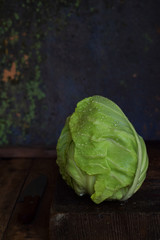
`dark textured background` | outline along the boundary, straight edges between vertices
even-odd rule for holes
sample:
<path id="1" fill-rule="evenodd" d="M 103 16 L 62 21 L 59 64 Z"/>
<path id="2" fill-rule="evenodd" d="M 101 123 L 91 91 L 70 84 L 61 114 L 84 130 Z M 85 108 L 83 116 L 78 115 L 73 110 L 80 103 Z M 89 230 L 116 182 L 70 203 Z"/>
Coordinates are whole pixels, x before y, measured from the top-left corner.
<path id="1" fill-rule="evenodd" d="M 160 1 L 156 0 L 142 1 L 133 0 L 68 1 L 36 1 L 27 0 L 20 3 L 13 0 L 12 4 L 2 1 L 0 18 L 2 29 L 5 21 L 10 18 L 12 23 L 6 31 L 1 33 L 1 51 L 4 57 L 3 64 L 1 63 L 0 91 L 7 94 L 1 100 L 2 105 L 4 100 L 11 99 L 4 111 L 0 112 L 1 122 L 1 145 L 34 145 L 38 144 L 55 145 L 67 116 L 73 112 L 77 102 L 83 98 L 97 94 L 105 96 L 116 102 L 122 109 L 134 126 L 139 134 L 146 140 L 160 140 L 160 16 L 159 12 L 160 6 Z M 13 58 L 16 63 L 18 73 L 6 80 L 4 76 L 4 69 L 11 69 Z M 12 45 L 4 39 L 8 39 L 13 28 L 18 36 L 17 41 Z M 25 54 L 25 65 L 17 61 Z M 9 116 L 10 122 L 6 126 L 6 120 Z"/>

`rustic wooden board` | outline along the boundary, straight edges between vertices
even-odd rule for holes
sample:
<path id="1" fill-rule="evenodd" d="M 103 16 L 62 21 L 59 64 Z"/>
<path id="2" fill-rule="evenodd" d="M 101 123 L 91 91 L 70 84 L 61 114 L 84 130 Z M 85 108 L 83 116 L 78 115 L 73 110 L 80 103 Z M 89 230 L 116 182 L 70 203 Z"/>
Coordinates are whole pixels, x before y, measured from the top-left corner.
<path id="1" fill-rule="evenodd" d="M 92 202 L 88 196 L 78 197 L 63 181 L 60 176 L 57 177 L 56 190 L 54 194 L 51 207 L 50 224 L 50 239 L 67 240 L 109 240 L 160 240 L 160 144 L 156 145 L 148 145 L 148 152 L 150 160 L 149 170 L 148 171 L 146 180 L 140 190 L 131 198 L 127 201 L 122 203 L 117 201 L 107 202 L 97 205 Z"/>
<path id="2" fill-rule="evenodd" d="M 2 239 L 3 235 L 7 228 L 8 224 L 9 221 L 15 206 L 17 199 L 22 188 L 29 171 L 32 161 L 31 159 L 11 159 L 10 161 L 2 160 L 0 162 L 0 239 Z"/>
<path id="3" fill-rule="evenodd" d="M 38 159 L 34 159 L 33 163 L 30 169 L 30 171 L 24 185 L 23 190 L 27 184 L 32 180 L 36 178 L 38 175 L 42 174 L 46 176 L 47 176 L 48 181 L 47 186 L 39 206 L 38 209 L 37 213 L 33 221 L 29 224 L 22 224 L 18 219 L 18 215 L 20 208 L 20 204 L 16 202 L 15 208 L 8 224 L 7 229 L 7 230 L 4 235 L 3 240 L 9 240 L 7 239 L 17 240 L 28 239 L 32 240 L 48 239 L 49 217 L 50 206 L 51 204 L 52 193 L 54 190 L 54 184 L 56 175 L 55 168 L 55 159 L 47 158 L 45 159 L 42 158 Z"/>
<path id="4" fill-rule="evenodd" d="M 38 146 L 40 147 L 6 147 L 0 148 L 0 159 L 9 158 L 7 159 L 20 158 L 50 158 L 54 158 L 56 154 L 55 147 L 51 148 L 53 149 L 48 149 Z"/>

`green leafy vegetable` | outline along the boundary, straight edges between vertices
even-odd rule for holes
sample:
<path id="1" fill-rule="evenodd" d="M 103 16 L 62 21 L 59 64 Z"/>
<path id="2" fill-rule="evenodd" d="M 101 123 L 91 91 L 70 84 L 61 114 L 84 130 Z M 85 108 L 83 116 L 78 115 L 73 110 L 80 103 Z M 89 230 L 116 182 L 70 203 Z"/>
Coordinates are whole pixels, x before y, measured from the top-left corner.
<path id="1" fill-rule="evenodd" d="M 57 163 L 63 178 L 75 191 L 79 195 L 89 194 L 94 202 L 98 204 L 105 200 L 125 200 L 131 197 L 140 187 L 145 179 L 148 166 L 148 158 L 144 141 L 136 132 L 133 126 L 119 107 L 115 103 L 108 99 L 100 96 L 94 96 L 92 97 L 86 98 L 78 103 L 74 113 L 67 118 L 65 125 L 58 140 L 57 147 Z"/>

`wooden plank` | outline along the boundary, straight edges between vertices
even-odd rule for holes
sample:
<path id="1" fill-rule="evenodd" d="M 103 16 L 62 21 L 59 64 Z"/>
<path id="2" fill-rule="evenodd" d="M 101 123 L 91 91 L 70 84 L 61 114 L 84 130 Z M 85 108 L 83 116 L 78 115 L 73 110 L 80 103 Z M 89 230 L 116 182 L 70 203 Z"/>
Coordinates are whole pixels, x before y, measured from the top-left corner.
<path id="1" fill-rule="evenodd" d="M 18 221 L 18 215 L 20 207 L 20 203 L 17 203 L 9 223 L 8 226 L 7 230 L 5 233 L 3 240 L 7 240 L 9 239 L 16 240 L 20 239 L 20 240 L 24 239 L 37 240 L 48 239 L 49 229 L 49 219 L 50 207 L 53 193 L 54 189 L 54 181 L 56 177 L 55 157 L 54 159 L 49 158 L 45 159 L 39 158 L 41 159 L 34 159 L 33 164 L 27 179 L 25 183 L 24 187 L 33 179 L 37 177 L 38 175 L 42 174 L 46 176 L 47 176 L 48 180 L 47 186 L 44 194 L 41 201 L 36 215 L 35 218 L 32 223 L 28 224 L 22 224 L 22 223 Z"/>
<path id="2" fill-rule="evenodd" d="M 4 148 L 0 148 L 0 159 L 9 158 L 46 158 L 54 158 L 56 155 L 55 147 L 50 149 L 49 149 L 42 147 L 9 147 L 2 147 Z"/>
<path id="3" fill-rule="evenodd" d="M 125 212 L 121 213 L 109 213 L 111 214 L 103 213 L 104 214 L 96 213 L 89 214 L 85 213 L 81 213 L 77 214 L 72 212 L 71 214 L 62 213 L 52 218 L 52 226 L 54 226 L 52 230 L 50 239 L 67 240 L 82 240 L 80 239 L 87 240 L 125 240 L 155 240 L 159 240 L 159 232 L 157 224 L 159 224 L 160 220 L 159 215 L 153 215 L 148 216 L 144 213 L 129 213 Z"/>
<path id="4" fill-rule="evenodd" d="M 88 196 L 78 197 L 71 188 L 68 187 L 62 179 L 60 175 L 58 175 L 55 192 L 51 207 L 50 228 L 50 239 L 67 240 L 81 240 L 79 239 L 88 240 L 125 240 L 152 240 L 150 239 L 159 240 L 160 238 L 160 143 L 157 147 L 148 144 L 148 151 L 150 162 L 146 180 L 139 191 L 127 201 L 123 202 L 114 201 L 106 202 L 97 205 L 92 202 Z"/>
<path id="5" fill-rule="evenodd" d="M 15 206 L 16 201 L 18 197 L 27 175 L 32 161 L 27 159 L 12 159 L 8 161 L 1 160 L 3 161 L 0 161 L 0 239 L 1 239 L 5 231 L 9 221 L 10 217 Z"/>

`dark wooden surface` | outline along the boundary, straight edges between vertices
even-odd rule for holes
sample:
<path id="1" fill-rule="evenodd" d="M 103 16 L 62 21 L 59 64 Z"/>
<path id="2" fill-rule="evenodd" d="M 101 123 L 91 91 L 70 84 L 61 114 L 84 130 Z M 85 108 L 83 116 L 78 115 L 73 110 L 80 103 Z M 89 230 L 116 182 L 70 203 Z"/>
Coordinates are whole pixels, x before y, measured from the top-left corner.
<path id="1" fill-rule="evenodd" d="M 149 168 L 146 180 L 140 190 L 131 198 L 125 202 L 112 201 L 103 203 L 99 205 L 93 203 L 88 196 L 80 197 L 76 196 L 72 190 L 63 182 L 59 175 L 57 180 L 51 208 L 50 229 L 50 239 L 66 240 L 134 240 L 160 240 L 160 144 L 156 143 L 155 144 L 149 143 L 148 146 L 148 152 L 150 160 Z"/>
<path id="2" fill-rule="evenodd" d="M 54 185 L 57 173 L 55 163 L 56 155 L 54 150 L 37 149 L 33 149 L 27 148 L 22 152 L 23 148 L 10 148 L 5 153 L 4 149 L 0 149 L 0 157 L 1 155 L 0 164 L 0 239 L 5 240 L 19 240 L 28 239 L 32 240 L 49 239 L 49 223 L 50 209 L 52 197 L 54 190 Z M 47 186 L 41 201 L 36 215 L 33 221 L 29 224 L 23 224 L 18 220 L 18 216 L 20 208 L 20 204 L 18 201 L 20 194 L 28 183 L 33 179 L 34 179 L 41 174 L 47 176 L 48 180 Z M 13 152 L 15 158 L 10 158 Z"/>
<path id="3" fill-rule="evenodd" d="M 160 143 L 148 143 L 147 146 L 150 160 L 150 164 L 146 180 L 141 188 L 131 199 L 124 203 L 116 202 L 105 202 L 99 205 L 95 205 L 87 196 L 80 198 L 62 181 L 55 163 L 56 155 L 55 151 L 51 149 L 47 150 L 43 148 L 6 148 L 0 149 L 0 239 L 5 240 L 20 240 L 27 239 L 34 240 L 51 239 L 60 240 L 64 239 L 69 240 L 88 240 L 92 239 L 113 240 L 142 240 L 160 240 Z M 18 201 L 20 194 L 28 183 L 41 173 L 47 176 L 48 182 L 45 192 L 41 201 L 36 215 L 33 221 L 29 224 L 23 224 L 18 221 L 18 216 L 20 205 Z"/>

